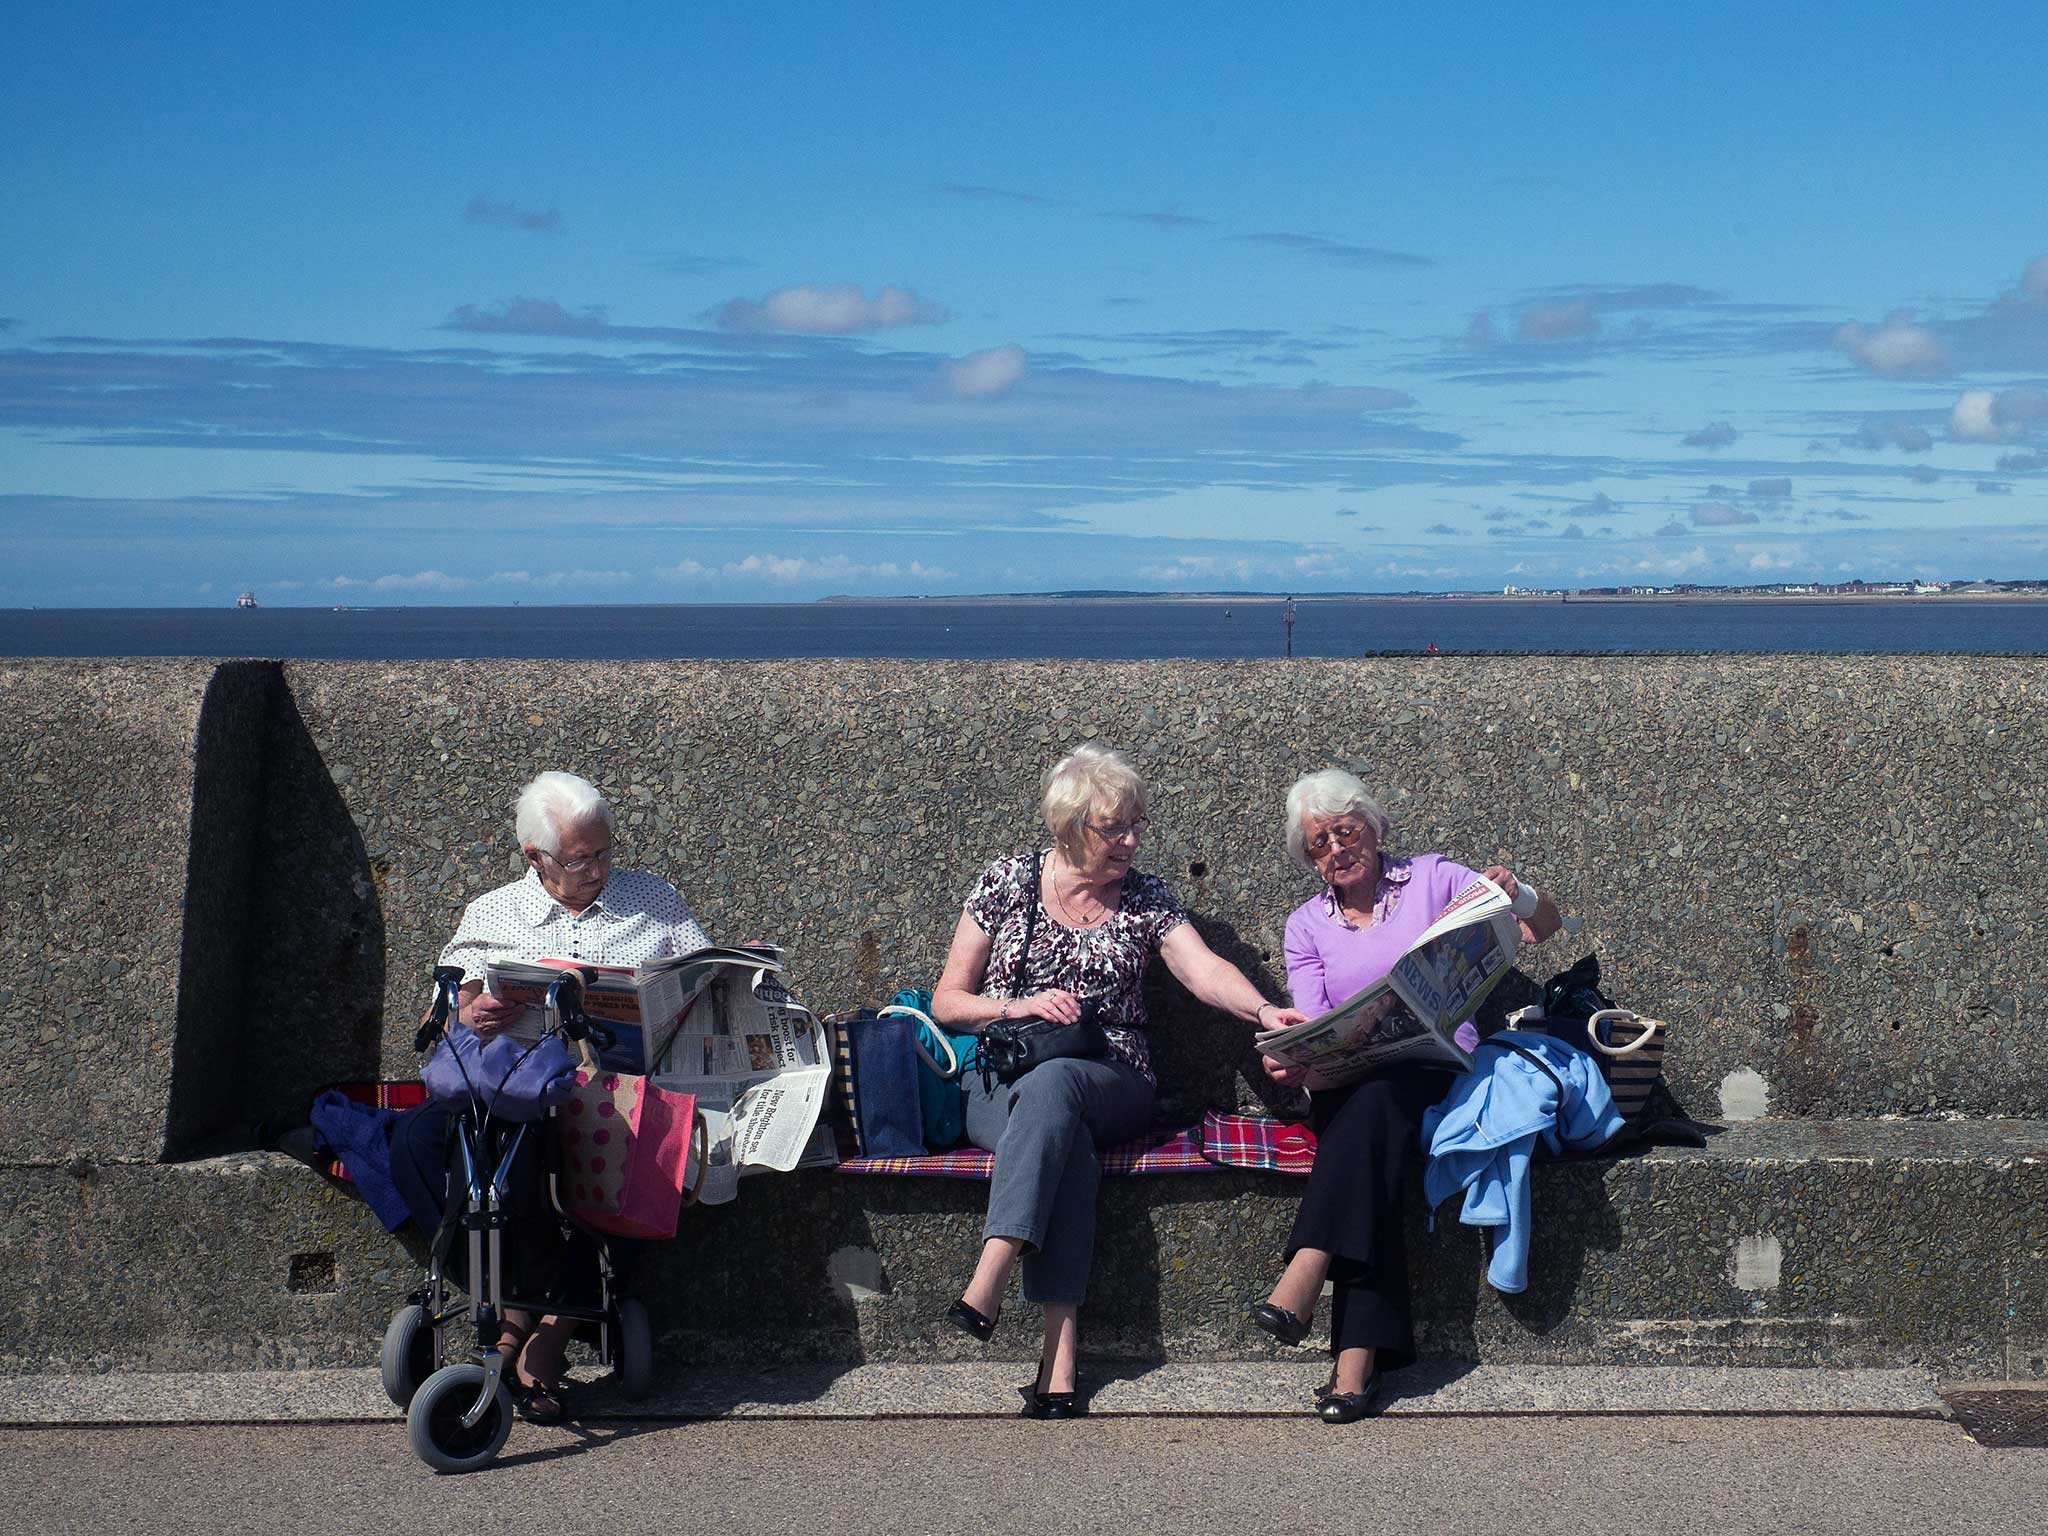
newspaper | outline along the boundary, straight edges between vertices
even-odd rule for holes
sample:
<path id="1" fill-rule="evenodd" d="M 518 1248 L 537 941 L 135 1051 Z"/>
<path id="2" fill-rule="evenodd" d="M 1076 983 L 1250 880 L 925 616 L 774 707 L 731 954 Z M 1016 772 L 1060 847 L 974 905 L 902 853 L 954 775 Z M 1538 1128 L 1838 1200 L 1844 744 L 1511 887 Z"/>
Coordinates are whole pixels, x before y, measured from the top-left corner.
<path id="1" fill-rule="evenodd" d="M 829 1126 L 820 1122 L 831 1084 L 831 1056 L 821 1023 L 782 986 L 778 967 L 725 965 L 718 967 L 668 1043 L 651 1077 L 657 1086 L 694 1094 L 708 1127 L 708 1154 L 701 1200 L 710 1205 L 733 1200 L 740 1175 L 836 1163 Z"/>
<path id="2" fill-rule="evenodd" d="M 1309 1067 L 1308 1088 L 1342 1087 L 1378 1067 L 1405 1061 L 1469 1071 L 1472 1057 L 1453 1038 L 1457 1025 L 1468 1019 L 1512 966 L 1519 944 L 1519 929 L 1505 892 L 1482 876 L 1464 888 L 1382 978 L 1315 1019 L 1257 1035 L 1256 1044 L 1266 1056 Z"/>
<path id="3" fill-rule="evenodd" d="M 536 961 L 497 958 L 488 964 L 486 986 L 493 997 L 524 1005 L 525 1011 L 506 1028 L 509 1034 L 528 1043 L 538 1040 L 549 1022 L 543 1016 L 546 991 L 564 969 L 578 969 L 585 978 L 583 1006 L 586 1015 L 611 1027 L 615 1043 L 599 1053 L 601 1064 L 612 1070 L 652 1076 L 680 1027 L 722 967 L 782 971 L 782 951 L 772 945 L 708 946 L 681 956 L 662 957 L 635 968 L 593 965 L 568 959 L 546 958 Z"/>

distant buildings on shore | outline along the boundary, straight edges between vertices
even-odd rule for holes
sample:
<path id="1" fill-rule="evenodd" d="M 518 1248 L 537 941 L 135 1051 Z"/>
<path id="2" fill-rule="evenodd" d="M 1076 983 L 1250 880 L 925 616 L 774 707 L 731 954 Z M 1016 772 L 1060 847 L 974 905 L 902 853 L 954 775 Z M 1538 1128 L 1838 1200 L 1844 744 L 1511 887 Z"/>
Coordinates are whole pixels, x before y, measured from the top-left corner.
<path id="1" fill-rule="evenodd" d="M 1841 583 L 1791 582 L 1720 586 L 1682 583 L 1661 586 L 1633 585 L 1565 589 L 1535 588 L 1506 584 L 1502 596 L 1569 600 L 1577 598 L 1732 597 L 1863 597 L 1918 596 L 1991 596 L 2048 591 L 2048 580 L 1986 580 L 1973 582 L 1912 580 L 1868 582 L 1859 579 Z"/>

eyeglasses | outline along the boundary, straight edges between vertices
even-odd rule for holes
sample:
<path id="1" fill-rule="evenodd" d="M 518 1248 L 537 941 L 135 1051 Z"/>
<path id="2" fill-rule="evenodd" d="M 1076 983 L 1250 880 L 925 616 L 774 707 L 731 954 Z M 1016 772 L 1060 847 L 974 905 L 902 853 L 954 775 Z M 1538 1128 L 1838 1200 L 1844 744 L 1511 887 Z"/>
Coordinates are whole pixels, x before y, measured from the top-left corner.
<path id="1" fill-rule="evenodd" d="M 563 873 L 573 875 L 598 867 L 609 868 L 612 858 L 612 850 L 607 848 L 586 857 L 565 861 L 545 849 L 537 850 Z"/>
<path id="2" fill-rule="evenodd" d="M 1086 827 L 1107 842 L 1113 843 L 1122 841 L 1126 838 L 1141 838 L 1148 824 L 1142 817 L 1131 821 L 1109 824 L 1100 824 L 1089 821 L 1083 821 Z"/>
<path id="3" fill-rule="evenodd" d="M 1322 830 L 1313 836 L 1305 839 L 1305 847 L 1312 858 L 1320 858 L 1336 847 L 1348 849 L 1357 846 L 1368 830 L 1364 825 L 1355 823 L 1339 823 Z"/>

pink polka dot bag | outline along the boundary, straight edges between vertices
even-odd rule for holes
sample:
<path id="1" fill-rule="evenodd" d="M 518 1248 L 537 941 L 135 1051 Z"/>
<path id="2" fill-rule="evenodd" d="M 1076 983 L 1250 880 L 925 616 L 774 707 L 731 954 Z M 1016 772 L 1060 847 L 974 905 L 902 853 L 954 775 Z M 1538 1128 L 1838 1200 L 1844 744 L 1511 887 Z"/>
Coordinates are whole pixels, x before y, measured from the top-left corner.
<path id="1" fill-rule="evenodd" d="M 694 1201 L 704 1167 L 706 1128 L 693 1095 L 663 1089 L 636 1075 L 588 1069 L 577 1071 L 575 1087 L 556 1115 L 557 1176 L 562 1206 L 572 1217 L 601 1232 L 633 1239 L 674 1237 L 681 1207 Z"/>

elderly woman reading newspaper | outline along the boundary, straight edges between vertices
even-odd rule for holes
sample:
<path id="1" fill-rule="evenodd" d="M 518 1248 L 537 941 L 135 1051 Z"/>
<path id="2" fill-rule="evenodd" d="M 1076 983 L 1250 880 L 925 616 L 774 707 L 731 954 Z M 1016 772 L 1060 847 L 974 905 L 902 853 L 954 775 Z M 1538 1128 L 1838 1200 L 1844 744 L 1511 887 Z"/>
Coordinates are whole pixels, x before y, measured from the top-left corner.
<path id="1" fill-rule="evenodd" d="M 654 874 L 613 869 L 613 811 L 598 788 L 574 774 L 545 771 L 525 786 L 514 804 L 514 829 L 528 870 L 522 878 L 472 900 L 439 963 L 464 969 L 460 1020 L 485 1037 L 511 1026 L 525 1010 L 484 990 L 487 969 L 493 959 L 559 957 L 606 966 L 635 966 L 660 956 L 692 953 L 710 940 L 674 888 Z M 562 1381 L 573 1320 L 506 1309 L 499 1345 L 521 1415 L 539 1424 L 559 1422 L 568 1412 Z M 431 1099 L 398 1119 L 392 1138 L 393 1177 L 423 1232 L 437 1230 L 448 1194 L 449 1108 Z M 528 1140 L 527 1165 L 514 1180 L 521 1239 L 513 1251 L 529 1258 L 533 1270 L 518 1277 L 529 1294 L 572 1287 L 589 1254 L 548 1240 L 560 1231 L 546 1203 L 536 1140 Z"/>
<path id="2" fill-rule="evenodd" d="M 1311 1089 L 1311 1124 L 1318 1136 L 1317 1158 L 1285 1253 L 1286 1269 L 1267 1299 L 1251 1306 L 1253 1324 L 1291 1345 L 1306 1337 L 1326 1281 L 1333 1287 L 1331 1334 L 1334 1370 L 1314 1409 L 1326 1423 L 1352 1423 L 1370 1410 L 1382 1372 L 1413 1359 L 1401 1192 L 1418 1147 L 1419 1118 L 1446 1087 L 1441 1068 L 1409 1058 L 1337 1087 Z M 1301 777 L 1287 796 L 1285 838 L 1294 861 L 1319 876 L 1324 888 L 1289 916 L 1284 952 L 1293 1002 L 1310 1016 L 1323 1014 L 1378 981 L 1477 875 L 1441 854 L 1396 856 L 1382 850 L 1390 822 L 1386 812 L 1353 774 L 1333 768 Z M 1523 942 L 1543 942 L 1561 926 L 1555 903 L 1497 865 L 1483 872 L 1514 902 Z M 1309 1069 L 1267 1056 L 1266 1071 L 1278 1083 L 1296 1087 L 1309 1079 Z"/>

